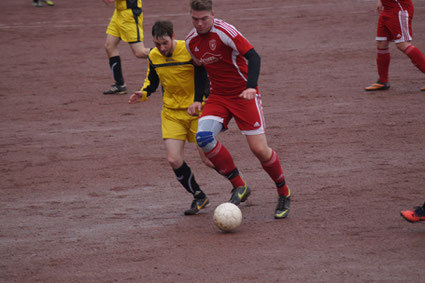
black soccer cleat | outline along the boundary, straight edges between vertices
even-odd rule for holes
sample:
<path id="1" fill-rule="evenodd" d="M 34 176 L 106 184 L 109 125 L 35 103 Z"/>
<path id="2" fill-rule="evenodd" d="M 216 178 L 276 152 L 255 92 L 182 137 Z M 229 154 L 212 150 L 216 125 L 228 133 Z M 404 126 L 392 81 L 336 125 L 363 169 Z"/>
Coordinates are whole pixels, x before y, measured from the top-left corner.
<path id="1" fill-rule="evenodd" d="M 208 197 L 206 196 L 203 198 L 197 199 L 195 198 L 192 202 L 190 209 L 185 210 L 184 213 L 186 215 L 193 215 L 197 214 L 200 210 L 206 207 L 209 203 Z"/>
<path id="2" fill-rule="evenodd" d="M 112 85 L 110 89 L 104 91 L 103 94 L 108 95 L 120 95 L 125 94 L 127 93 L 127 89 L 125 84 L 123 85 L 119 85 L 115 84 L 113 85 Z"/>
<path id="3" fill-rule="evenodd" d="M 33 0 L 32 5 L 36 7 L 42 7 L 43 6 L 41 2 L 38 0 Z"/>
<path id="4" fill-rule="evenodd" d="M 233 188 L 232 193 L 232 195 L 229 201 L 231 203 L 238 205 L 242 202 L 245 202 L 250 194 L 251 194 L 251 192 L 250 188 L 246 185 L 245 186 L 237 187 L 238 188 Z"/>
<path id="5" fill-rule="evenodd" d="M 274 218 L 279 219 L 281 219 L 286 218 L 289 213 L 290 209 L 290 195 L 288 196 L 280 195 L 278 199 L 277 206 L 276 206 Z"/>

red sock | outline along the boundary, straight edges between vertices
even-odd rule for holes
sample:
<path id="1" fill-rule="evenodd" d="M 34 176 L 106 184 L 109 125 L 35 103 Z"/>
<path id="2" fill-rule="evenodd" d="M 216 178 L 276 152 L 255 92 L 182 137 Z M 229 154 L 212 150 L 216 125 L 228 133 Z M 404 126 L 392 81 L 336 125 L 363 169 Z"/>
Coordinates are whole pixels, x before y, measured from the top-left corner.
<path id="1" fill-rule="evenodd" d="M 237 170 L 232 157 L 228 151 L 218 140 L 216 146 L 210 151 L 205 154 L 208 159 L 212 162 L 218 172 L 222 175 L 229 179 L 233 186 L 236 187 L 245 186 L 246 184 L 241 177 Z"/>
<path id="2" fill-rule="evenodd" d="M 384 49 L 380 49 L 378 48 L 377 52 L 377 56 L 376 59 L 379 77 L 379 81 L 383 83 L 387 83 L 388 81 L 388 77 L 390 61 L 390 53 L 389 48 Z"/>
<path id="3" fill-rule="evenodd" d="M 289 187 L 285 184 L 284 186 L 277 189 L 279 195 L 283 195 L 287 197 L 290 196 L 290 192 Z"/>
<path id="4" fill-rule="evenodd" d="M 424 56 L 418 48 L 413 45 L 409 45 L 404 51 L 405 54 L 410 58 L 412 62 L 418 69 L 424 73 L 425 73 L 425 58 Z"/>
<path id="5" fill-rule="evenodd" d="M 288 196 L 289 194 L 289 189 L 285 182 L 285 179 L 283 171 L 277 154 L 274 150 L 272 153 L 271 157 L 268 161 L 264 162 L 261 163 L 263 168 L 269 175 L 276 184 L 278 188 L 278 194 Z"/>

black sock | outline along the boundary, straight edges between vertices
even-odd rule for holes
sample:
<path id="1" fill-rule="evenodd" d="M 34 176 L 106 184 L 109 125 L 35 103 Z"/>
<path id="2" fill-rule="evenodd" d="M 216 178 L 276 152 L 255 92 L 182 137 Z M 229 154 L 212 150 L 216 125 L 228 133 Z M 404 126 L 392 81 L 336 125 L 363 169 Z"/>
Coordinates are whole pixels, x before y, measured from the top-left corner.
<path id="1" fill-rule="evenodd" d="M 282 182 L 278 183 L 276 183 L 277 188 L 282 188 L 286 183 L 286 182 L 284 179 Z"/>
<path id="2" fill-rule="evenodd" d="M 230 181 L 236 177 L 240 175 L 238 169 L 236 168 L 234 169 L 228 173 L 224 175 L 222 176 L 224 176 Z M 217 169 L 216 171 L 218 172 Z"/>
<path id="3" fill-rule="evenodd" d="M 178 180 L 188 192 L 192 194 L 195 198 L 203 198 L 206 196 L 205 195 L 202 191 L 197 183 L 191 170 L 189 166 L 184 162 L 183 161 L 183 165 L 179 168 L 173 170 Z"/>
<path id="4" fill-rule="evenodd" d="M 109 59 L 109 64 L 113 73 L 113 76 L 115 81 L 117 85 L 124 85 L 124 79 L 122 73 L 120 56 L 115 56 L 110 58 Z"/>

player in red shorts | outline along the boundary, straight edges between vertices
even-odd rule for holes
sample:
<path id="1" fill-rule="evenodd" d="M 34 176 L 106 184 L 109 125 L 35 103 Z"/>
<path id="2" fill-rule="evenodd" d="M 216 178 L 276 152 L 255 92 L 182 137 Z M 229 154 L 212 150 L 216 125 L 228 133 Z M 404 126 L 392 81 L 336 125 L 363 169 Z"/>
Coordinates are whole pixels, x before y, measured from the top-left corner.
<path id="1" fill-rule="evenodd" d="M 278 156 L 268 145 L 265 133 L 265 125 L 262 107 L 261 96 L 258 91 L 257 84 L 260 68 L 260 58 L 253 47 L 243 35 L 231 25 L 221 20 L 214 18 L 214 13 L 212 9 L 212 0 L 190 0 L 192 21 L 194 28 L 186 38 L 186 45 L 193 59 L 195 66 L 195 74 L 198 78 L 195 82 L 195 96 L 202 94 L 205 86 L 199 82 L 208 75 L 211 84 L 210 89 L 210 95 L 203 108 L 201 117 L 198 123 L 197 142 L 219 173 L 227 178 L 233 185 L 232 195 L 230 201 L 237 205 L 245 201 L 251 192 L 249 188 L 239 173 L 229 152 L 215 137 L 225 128 L 233 117 L 241 132 L 245 135 L 250 148 L 253 153 L 260 161 L 264 169 L 276 184 L 279 197 L 274 217 L 278 219 L 284 218 L 288 215 L 290 207 L 290 191 L 287 185 Z M 188 109 L 189 114 L 194 115 L 200 111 L 202 106 L 200 102 L 195 102 Z"/>
<path id="2" fill-rule="evenodd" d="M 389 41 L 394 41 L 398 49 L 407 55 L 415 66 L 425 74 L 425 57 L 418 48 L 411 44 L 412 36 L 412 25 L 411 27 L 414 11 L 414 7 L 411 0 L 378 0 L 376 8 L 376 12 L 380 14 L 378 22 L 376 39 L 377 43 L 377 57 L 376 59 L 379 77 L 378 81 L 370 86 L 365 88 L 366 91 L 387 90 L 390 86 L 388 79 L 388 74 L 390 62 Z M 420 89 L 425 92 L 425 86 Z"/>

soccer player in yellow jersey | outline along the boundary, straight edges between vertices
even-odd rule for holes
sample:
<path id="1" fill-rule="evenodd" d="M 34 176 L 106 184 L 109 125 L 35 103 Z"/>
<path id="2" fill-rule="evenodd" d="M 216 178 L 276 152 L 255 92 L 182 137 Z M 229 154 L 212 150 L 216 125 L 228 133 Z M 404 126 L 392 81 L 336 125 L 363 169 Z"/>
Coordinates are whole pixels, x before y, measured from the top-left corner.
<path id="1" fill-rule="evenodd" d="M 162 137 L 165 143 L 165 147 L 167 155 L 167 159 L 175 174 L 178 180 L 188 192 L 192 194 L 194 198 L 190 208 L 183 213 L 186 215 L 191 215 L 195 214 L 209 203 L 208 197 L 201 189 L 195 179 L 191 169 L 184 160 L 184 147 L 186 140 L 192 143 L 196 143 L 196 137 L 198 118 L 188 114 L 187 110 L 192 104 L 194 100 L 202 102 L 203 97 L 195 97 L 195 88 L 194 67 L 192 63 L 191 57 L 186 48 L 185 42 L 181 40 L 175 40 L 173 29 L 173 24 L 169 21 L 156 21 L 152 28 L 152 35 L 154 43 L 156 47 L 151 50 L 148 57 L 149 62 L 146 79 L 142 88 L 131 95 L 128 103 L 144 102 L 158 87 L 160 82 L 163 90 L 163 105 L 161 113 L 162 125 Z M 203 162 L 209 167 L 214 168 L 212 164 L 205 156 L 202 150 L 197 147 Z M 203 82 L 199 85 L 203 89 L 207 82 Z M 197 91 L 198 96 L 202 96 L 203 91 Z"/>
<path id="2" fill-rule="evenodd" d="M 138 58 L 147 58 L 150 49 L 144 47 L 143 38 L 143 25 L 142 0 L 102 0 L 107 4 L 115 2 L 115 9 L 106 32 L 107 34 L 105 45 L 106 52 L 109 59 L 109 64 L 111 68 L 115 82 L 110 89 L 104 91 L 105 95 L 125 94 L 127 91 L 122 72 L 120 56 L 118 46 L 121 40 L 128 42 L 133 53 Z"/>

